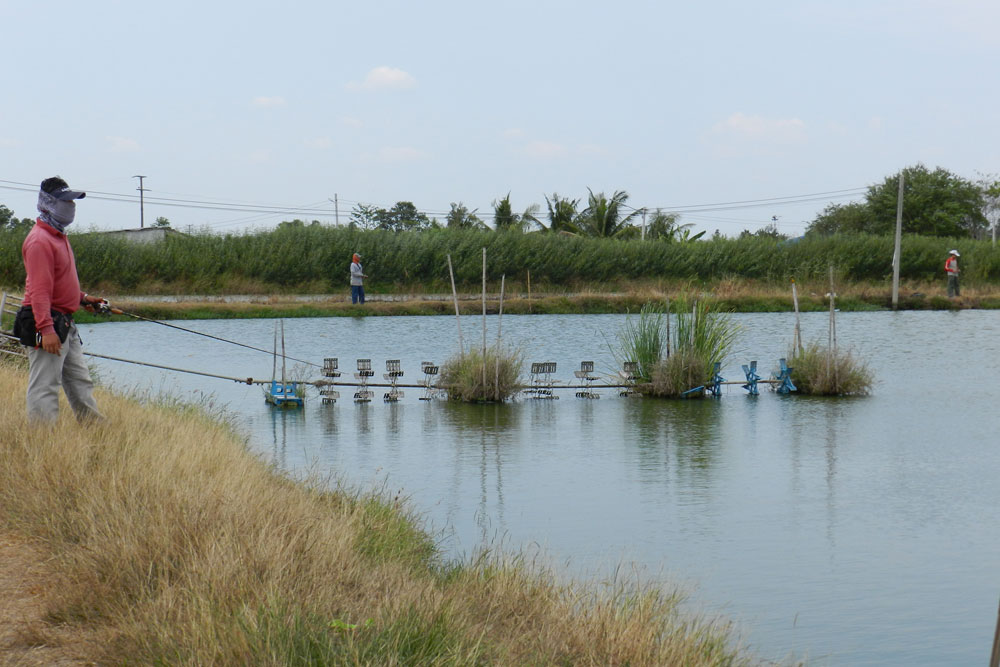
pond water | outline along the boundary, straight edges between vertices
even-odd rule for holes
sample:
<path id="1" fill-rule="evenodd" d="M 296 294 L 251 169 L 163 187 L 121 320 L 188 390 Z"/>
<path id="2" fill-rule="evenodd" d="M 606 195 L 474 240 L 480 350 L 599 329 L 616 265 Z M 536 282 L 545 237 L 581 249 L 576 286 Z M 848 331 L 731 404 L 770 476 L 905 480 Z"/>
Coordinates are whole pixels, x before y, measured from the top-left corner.
<path id="1" fill-rule="evenodd" d="M 245 428 L 253 448 L 291 473 L 334 475 L 355 486 L 401 493 L 439 536 L 446 554 L 467 555 L 483 544 L 540 552 L 574 576 L 605 578 L 619 563 L 635 563 L 644 576 L 690 587 L 696 608 L 737 621 L 746 645 L 766 659 L 805 658 L 817 664 L 978 664 L 988 660 L 997 616 L 1000 540 L 998 525 L 1000 454 L 996 407 L 1000 392 L 1000 311 L 841 313 L 837 319 L 838 341 L 869 362 L 878 380 L 873 396 L 853 399 L 786 398 L 764 390 L 757 398 L 732 385 L 719 400 L 665 401 L 622 397 L 607 389 L 599 400 L 576 399 L 572 390 L 561 390 L 559 401 L 519 400 L 507 405 L 476 406 L 420 401 L 421 390 L 409 389 L 398 404 L 383 404 L 381 389 L 371 404 L 355 404 L 349 387 L 335 405 L 323 405 L 311 389 L 303 411 L 280 411 L 265 404 L 259 387 L 95 359 L 102 381 L 229 407 Z M 420 361 L 443 362 L 458 351 L 455 317 L 286 319 L 287 355 L 321 364 L 324 357 L 337 357 L 348 378 L 358 358 L 370 358 L 379 379 L 386 359 L 401 359 L 406 383 L 421 380 Z M 81 326 L 86 351 L 230 376 L 270 378 L 272 356 L 150 323 L 124 322 Z M 526 362 L 557 361 L 557 378 L 569 382 L 582 360 L 594 360 L 598 371 L 611 372 L 616 364 L 609 348 L 626 317 L 617 315 L 503 317 L 503 338 L 523 351 Z M 734 315 L 742 330 L 736 352 L 722 375 L 741 380 L 740 364 L 757 359 L 765 377 L 788 349 L 794 321 L 791 314 Z M 176 322 L 185 327 L 270 350 L 274 341 L 275 320 Z M 827 341 L 827 314 L 803 315 L 804 339 Z M 465 317 L 462 324 L 465 343 L 482 344 L 481 319 Z M 496 339 L 496 316 L 488 320 L 488 342 Z"/>

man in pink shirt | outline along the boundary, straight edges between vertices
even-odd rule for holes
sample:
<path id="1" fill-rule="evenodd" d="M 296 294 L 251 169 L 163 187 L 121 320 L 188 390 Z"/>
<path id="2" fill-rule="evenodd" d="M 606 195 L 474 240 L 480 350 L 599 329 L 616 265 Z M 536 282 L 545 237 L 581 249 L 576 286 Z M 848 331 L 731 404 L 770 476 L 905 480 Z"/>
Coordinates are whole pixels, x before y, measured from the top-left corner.
<path id="1" fill-rule="evenodd" d="M 29 376 L 26 401 L 29 422 L 54 422 L 58 416 L 58 393 L 61 386 L 78 421 L 103 420 L 93 397 L 93 383 L 82 353 L 82 342 L 71 316 L 81 306 L 87 307 L 103 300 L 81 292 L 73 252 L 64 230 L 75 218 L 75 200 L 84 198 L 86 193 L 71 190 L 61 177 L 53 177 L 42 181 L 38 201 L 39 217 L 23 243 L 22 252 L 26 273 L 25 292 L 20 320 L 27 330 L 34 323 L 35 346 L 28 346 Z"/>

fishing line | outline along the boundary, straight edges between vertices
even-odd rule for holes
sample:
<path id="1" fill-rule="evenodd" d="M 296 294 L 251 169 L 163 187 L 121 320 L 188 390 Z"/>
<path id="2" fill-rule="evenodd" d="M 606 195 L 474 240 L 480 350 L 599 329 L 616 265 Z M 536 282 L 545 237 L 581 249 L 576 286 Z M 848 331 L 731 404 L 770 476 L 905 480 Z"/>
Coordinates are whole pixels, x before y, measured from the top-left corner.
<path id="1" fill-rule="evenodd" d="M 220 341 L 236 345 L 271 355 L 276 353 L 272 350 L 268 350 L 201 332 L 171 324 L 161 321 L 126 312 L 114 307 L 109 307 L 108 312 L 122 315 L 143 321 L 157 324 Z M 316 367 L 321 367 L 321 365 L 314 362 L 308 361 L 285 355 L 277 355 L 289 360 L 295 361 Z"/>
<path id="2" fill-rule="evenodd" d="M 146 362 L 115 357 L 91 352 L 83 351 L 82 354 L 92 357 L 150 367 L 171 371 L 192 374 L 226 380 L 249 385 L 258 385 L 269 384 L 271 380 L 256 380 L 251 377 L 243 378 L 222 375 Z M 24 352 L 0 348 L 0 353 L 23 358 L 27 356 Z M 321 387 L 331 383 L 319 379 L 319 381 L 298 381 L 299 384 Z M 15 341 L 19 341 L 15 336 L 2 332 L 2 337 Z"/>

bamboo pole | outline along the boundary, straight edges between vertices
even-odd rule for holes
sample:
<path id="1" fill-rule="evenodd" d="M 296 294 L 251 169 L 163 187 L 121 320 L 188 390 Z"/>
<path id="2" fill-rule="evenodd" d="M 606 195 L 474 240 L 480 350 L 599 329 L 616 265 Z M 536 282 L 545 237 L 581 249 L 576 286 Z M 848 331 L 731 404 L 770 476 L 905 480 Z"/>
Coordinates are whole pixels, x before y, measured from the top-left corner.
<path id="1" fill-rule="evenodd" d="M 671 314 L 669 297 L 665 298 L 666 306 L 666 355 L 668 359 L 670 355 L 671 329 Z"/>
<path id="2" fill-rule="evenodd" d="M 278 337 L 278 322 L 275 322 L 274 335 L 273 347 L 272 370 L 272 382 L 276 379 L 277 369 L 277 359 Z"/>
<path id="3" fill-rule="evenodd" d="M 901 256 L 901 235 L 904 189 L 904 172 L 900 171 L 898 187 L 896 223 L 894 244 L 893 267 L 892 300 L 892 310 L 898 310 L 898 298 L 900 274 Z"/>
<path id="4" fill-rule="evenodd" d="M 792 279 L 792 292 L 795 316 L 795 323 L 793 339 L 793 345 L 799 353 L 803 353 L 803 345 L 801 337 L 800 314 L 797 296 L 797 287 L 794 279 Z"/>
<path id="5" fill-rule="evenodd" d="M 482 322 L 482 375 L 483 397 L 486 397 L 486 330 L 486 248 L 483 246 L 483 260 L 482 283 L 482 313 L 483 317 Z"/>
<path id="6" fill-rule="evenodd" d="M 285 395 L 286 393 L 286 354 L 284 333 L 283 318 L 281 321 L 281 338 L 282 360 L 282 394 Z"/>
<path id="7" fill-rule="evenodd" d="M 692 317 L 690 329 L 691 329 L 690 338 L 690 343 L 692 350 L 695 342 L 696 318 L 697 318 L 697 301 L 695 301 L 692 307 Z"/>
<path id="8" fill-rule="evenodd" d="M 835 391 L 839 390 L 839 383 L 836 374 L 836 366 L 835 361 L 837 352 L 836 333 L 835 301 L 836 295 L 834 289 L 834 270 L 832 264 L 829 268 L 830 292 L 829 291 L 830 304 L 830 308 L 829 312 L 830 316 L 828 338 L 827 377 L 831 377 L 831 365 L 832 365 L 834 389 Z"/>
<path id="9" fill-rule="evenodd" d="M 502 323 L 503 305 L 505 286 L 505 274 L 503 274 L 501 280 L 501 285 L 499 306 L 498 325 L 496 348 L 495 379 L 495 400 L 500 400 L 499 385 L 499 375 Z"/>
<path id="10" fill-rule="evenodd" d="M 458 303 L 452 266 L 451 257 L 449 253 L 447 256 L 454 304 L 457 324 L 458 328 L 458 337 L 460 348 L 460 356 L 464 356 L 464 344 L 462 334 Z"/>

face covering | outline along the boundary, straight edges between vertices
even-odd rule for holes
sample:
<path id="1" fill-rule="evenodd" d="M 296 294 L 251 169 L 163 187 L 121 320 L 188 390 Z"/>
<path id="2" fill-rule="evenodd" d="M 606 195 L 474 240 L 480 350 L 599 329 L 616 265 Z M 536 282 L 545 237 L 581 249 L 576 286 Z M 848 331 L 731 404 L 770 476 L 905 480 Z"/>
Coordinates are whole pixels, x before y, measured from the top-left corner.
<path id="1" fill-rule="evenodd" d="M 63 201 L 44 191 L 40 191 L 37 204 L 37 207 L 40 213 L 40 219 L 59 231 L 64 232 L 66 227 L 74 221 L 75 215 L 75 200 Z"/>

